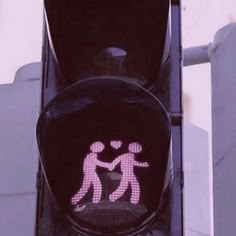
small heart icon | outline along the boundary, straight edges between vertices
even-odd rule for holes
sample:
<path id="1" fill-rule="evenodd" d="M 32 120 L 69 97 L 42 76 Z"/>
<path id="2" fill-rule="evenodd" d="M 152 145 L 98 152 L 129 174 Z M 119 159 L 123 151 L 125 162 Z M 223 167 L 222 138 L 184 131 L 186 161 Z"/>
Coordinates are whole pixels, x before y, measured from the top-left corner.
<path id="1" fill-rule="evenodd" d="M 121 147 L 122 143 L 121 141 L 111 141 L 110 144 L 113 148 L 118 149 Z"/>

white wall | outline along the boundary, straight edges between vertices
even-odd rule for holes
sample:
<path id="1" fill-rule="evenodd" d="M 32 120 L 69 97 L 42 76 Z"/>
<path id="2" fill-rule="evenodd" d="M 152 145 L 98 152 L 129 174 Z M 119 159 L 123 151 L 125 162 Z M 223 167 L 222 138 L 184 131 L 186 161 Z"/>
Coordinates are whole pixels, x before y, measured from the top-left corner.
<path id="1" fill-rule="evenodd" d="M 212 127 L 213 149 L 214 179 L 214 218 L 215 236 L 230 236 L 236 234 L 236 226 L 235 222 L 236 216 L 236 192 L 235 188 L 236 172 L 236 122 L 236 107 L 235 103 L 236 99 L 236 42 L 236 23 L 223 27 L 215 36 L 211 57 L 212 71 Z"/>
<path id="2" fill-rule="evenodd" d="M 17 74 L 15 83 L 10 85 L 0 85 L 0 161 L 0 236 L 33 236 L 34 232 L 36 211 L 36 175 L 38 167 L 38 152 L 36 142 L 35 128 L 40 108 L 40 93 L 41 87 L 40 82 L 41 66 L 38 64 L 32 64 L 20 69 Z"/>
<path id="3" fill-rule="evenodd" d="M 202 235 L 207 236 L 211 236 L 211 213 L 210 209 L 211 201 L 211 188 L 209 167 L 210 167 L 209 157 L 208 150 L 209 147 L 208 142 L 208 136 L 207 132 L 187 122 L 184 122 L 183 131 L 183 152 L 184 182 L 184 226 L 185 236 L 200 236 Z"/>

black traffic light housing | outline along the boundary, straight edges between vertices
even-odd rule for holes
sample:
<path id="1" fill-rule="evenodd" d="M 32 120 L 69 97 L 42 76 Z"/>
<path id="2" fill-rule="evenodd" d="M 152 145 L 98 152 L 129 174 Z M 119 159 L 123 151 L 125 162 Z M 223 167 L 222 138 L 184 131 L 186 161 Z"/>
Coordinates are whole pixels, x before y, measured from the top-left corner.
<path id="1" fill-rule="evenodd" d="M 64 81 L 66 85 L 70 84 L 82 79 L 96 75 L 103 75 L 107 72 L 107 56 L 102 56 L 108 48 L 118 48 L 123 50 L 126 54 L 122 64 L 122 69 L 118 72 L 123 76 L 127 76 L 144 82 L 149 85 L 153 83 L 157 80 L 160 68 L 166 36 L 166 32 L 168 19 L 169 0 L 160 0 L 157 2 L 153 0 L 146 1 L 142 0 L 137 1 L 133 0 L 119 0 L 115 1 L 103 0 L 99 1 L 95 0 L 71 0 L 65 1 L 49 0 L 45 0 L 45 14 L 48 27 L 47 29 L 57 62 L 62 73 Z"/>
<path id="2" fill-rule="evenodd" d="M 180 78 L 180 55 L 178 40 L 172 41 L 172 50 L 167 61 L 163 62 L 163 54 L 167 32 L 169 1 L 138 1 L 118 1 L 114 3 L 107 1 L 51 1 L 45 1 L 45 18 L 46 22 L 43 61 L 42 111 L 37 126 L 37 135 L 41 159 L 39 178 L 38 213 L 36 235 L 138 235 L 150 232 L 160 235 L 181 235 L 182 230 L 181 165 L 181 152 L 175 156 L 175 151 L 181 147 L 181 103 L 179 86 Z M 93 182 L 85 196 L 75 205 L 72 200 L 76 193 L 83 184 L 84 173 L 83 166 L 94 142 L 101 142 L 105 147 L 100 158 L 104 163 L 111 163 L 117 157 L 130 152 L 129 144 L 135 143 L 141 144 L 142 152 L 137 155 L 137 160 L 148 163 L 148 168 L 140 168 L 134 171 L 140 190 L 138 202 L 132 203 L 130 197 L 132 190 L 131 181 L 123 196 L 113 202 L 108 196 L 118 188 L 124 173 L 120 164 L 113 170 L 114 174 L 103 168 L 97 167 L 96 172 L 102 184 L 102 194 L 99 204 L 92 201 L 92 195 L 95 188 Z M 170 155 L 171 130 L 174 130 L 173 149 L 174 154 Z M 122 148 L 112 148 L 112 142 L 122 142 Z M 179 13 L 179 5 L 172 4 L 172 13 Z M 169 70 L 177 72 L 175 83 Z M 178 97 L 173 103 L 173 96 L 175 92 Z M 171 127 L 168 113 L 171 113 L 172 123 Z M 172 183 L 173 170 L 177 174 Z M 52 226 L 46 226 L 48 220 Z M 180 19 L 177 14 L 175 19 Z"/>

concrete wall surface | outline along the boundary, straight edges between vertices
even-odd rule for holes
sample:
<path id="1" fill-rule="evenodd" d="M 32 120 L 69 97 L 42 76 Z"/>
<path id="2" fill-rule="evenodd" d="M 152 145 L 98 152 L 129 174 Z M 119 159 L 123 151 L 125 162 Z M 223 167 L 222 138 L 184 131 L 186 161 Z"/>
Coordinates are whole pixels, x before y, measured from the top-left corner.
<path id="1" fill-rule="evenodd" d="M 0 187 L 0 236 L 33 236 L 34 232 L 36 211 L 36 177 L 38 166 L 38 152 L 36 142 L 36 135 L 35 128 L 40 109 L 41 73 L 41 67 L 40 63 L 33 63 L 19 69 L 16 74 L 15 80 L 14 84 L 0 85 Z"/>
<path id="2" fill-rule="evenodd" d="M 209 155 L 208 135 L 206 131 L 184 121 L 183 132 L 183 158 L 184 180 L 184 222 L 185 236 L 213 236 L 211 229 L 212 222 L 211 203 L 211 190 L 212 186 L 211 181 L 211 170 L 210 172 L 211 165 Z"/>
<path id="3" fill-rule="evenodd" d="M 236 23 L 233 23 L 219 30 L 215 36 L 212 46 L 212 50 L 210 59 L 212 68 L 212 138 L 213 144 L 214 180 L 214 226 L 215 236 L 229 236 L 236 235 L 236 225 L 235 221 L 236 217 L 236 148 L 236 86 Z"/>

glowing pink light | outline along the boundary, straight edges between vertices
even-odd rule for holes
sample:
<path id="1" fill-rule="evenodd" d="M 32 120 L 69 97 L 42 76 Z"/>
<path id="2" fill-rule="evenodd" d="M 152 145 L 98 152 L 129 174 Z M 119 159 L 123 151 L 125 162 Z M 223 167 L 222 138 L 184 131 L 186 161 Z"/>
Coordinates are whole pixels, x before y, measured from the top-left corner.
<path id="1" fill-rule="evenodd" d="M 120 163 L 121 170 L 122 174 L 120 185 L 118 187 L 114 192 L 109 195 L 109 200 L 114 202 L 122 196 L 123 196 L 127 189 L 130 183 L 131 189 L 131 197 L 130 201 L 132 204 L 136 204 L 139 202 L 140 196 L 140 186 L 134 173 L 134 168 L 135 166 L 140 167 L 147 167 L 150 165 L 146 162 L 139 162 L 135 160 L 135 153 L 140 153 L 142 150 L 142 146 L 138 143 L 135 142 L 128 145 L 129 152 L 121 155 L 116 158 L 112 163 L 113 170 L 117 164 Z"/>
<path id="2" fill-rule="evenodd" d="M 117 157 L 112 163 L 108 163 L 98 160 L 98 153 L 102 152 L 106 146 L 101 142 L 94 142 L 90 147 L 91 152 L 88 154 L 86 156 L 83 163 L 83 169 L 84 177 L 81 188 L 79 190 L 71 199 L 71 203 L 75 205 L 86 195 L 92 185 L 93 187 L 93 194 L 92 203 L 98 203 L 101 201 L 102 191 L 102 185 L 100 180 L 96 172 L 96 166 L 106 168 L 111 172 L 120 162 L 120 167 L 122 174 L 121 181 L 118 187 L 114 192 L 109 195 L 109 200 L 113 202 L 123 196 L 127 189 L 130 184 L 131 188 L 131 197 L 130 202 L 133 204 L 138 204 L 140 197 L 140 186 L 136 177 L 134 173 L 134 167 L 147 167 L 150 165 L 146 162 L 139 162 L 135 160 L 135 154 L 142 152 L 142 145 L 136 142 L 129 144 L 128 149 L 130 151 Z M 113 148 L 117 149 L 121 147 L 122 143 L 121 141 L 111 141 L 110 144 Z"/>
<path id="3" fill-rule="evenodd" d="M 111 140 L 110 144 L 114 149 L 118 149 L 122 146 L 122 142 L 120 141 L 114 141 L 116 140 L 112 141 Z"/>
<path id="4" fill-rule="evenodd" d="M 102 142 L 94 142 L 90 147 L 91 152 L 86 156 L 84 160 L 83 167 L 84 177 L 82 185 L 79 191 L 72 197 L 71 202 L 73 204 L 77 204 L 86 194 L 91 186 L 93 186 L 93 197 L 92 202 L 95 203 L 99 203 L 101 199 L 102 193 L 102 187 L 101 182 L 96 172 L 96 167 L 98 166 L 109 169 L 111 168 L 111 164 L 103 162 L 97 159 L 98 155 L 97 153 L 98 153 L 102 152 L 105 146 Z"/>
<path id="5" fill-rule="evenodd" d="M 136 142 L 129 144 L 128 148 L 131 153 L 140 153 L 142 151 L 142 147 L 141 144 L 140 144 Z"/>

